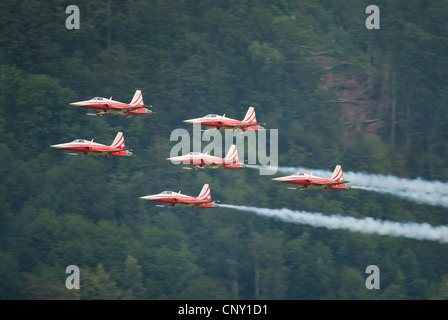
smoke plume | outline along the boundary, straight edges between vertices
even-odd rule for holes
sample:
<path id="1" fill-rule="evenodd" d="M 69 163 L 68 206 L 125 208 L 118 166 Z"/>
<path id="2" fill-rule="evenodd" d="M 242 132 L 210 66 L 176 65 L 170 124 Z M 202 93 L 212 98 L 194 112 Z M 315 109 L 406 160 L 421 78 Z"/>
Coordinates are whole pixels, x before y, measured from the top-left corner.
<path id="1" fill-rule="evenodd" d="M 379 220 L 369 217 L 362 219 L 347 216 L 335 215 L 325 215 L 321 213 L 314 213 L 303 211 L 294 211 L 286 208 L 280 209 L 274 209 L 253 207 L 222 204 L 220 206 L 237 210 L 255 213 L 262 216 L 279 219 L 286 222 L 300 224 L 304 224 L 316 227 L 323 227 L 329 229 L 339 229 L 368 234 L 387 235 L 387 236 L 408 238 L 418 240 L 425 240 L 436 241 L 443 244 L 448 243 L 448 226 L 432 226 L 427 223 L 403 222 L 397 222 L 386 220 Z"/>

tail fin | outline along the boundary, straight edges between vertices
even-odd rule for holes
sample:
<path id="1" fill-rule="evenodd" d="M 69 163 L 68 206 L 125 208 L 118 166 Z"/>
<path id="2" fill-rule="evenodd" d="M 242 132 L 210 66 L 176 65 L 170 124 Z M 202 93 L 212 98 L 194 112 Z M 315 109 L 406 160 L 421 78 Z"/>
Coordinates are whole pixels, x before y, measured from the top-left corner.
<path id="1" fill-rule="evenodd" d="M 204 185 L 198 197 L 199 199 L 204 200 L 211 200 L 211 195 L 210 188 L 208 184 L 204 184 Z"/>
<path id="2" fill-rule="evenodd" d="M 231 163 L 239 161 L 239 159 L 237 149 L 235 144 L 232 144 L 228 151 L 228 152 L 225 158 L 224 159 L 226 163 Z"/>
<path id="3" fill-rule="evenodd" d="M 254 108 L 253 107 L 249 107 L 245 116 L 243 120 L 243 122 L 248 123 L 255 123 L 257 122 Z"/>
<path id="4" fill-rule="evenodd" d="M 130 104 L 132 106 L 142 106 L 144 105 L 143 100 L 142 92 L 140 90 L 136 90 L 132 100 Z"/>
<path id="5" fill-rule="evenodd" d="M 123 132 L 118 132 L 111 146 L 112 147 L 116 148 L 125 149 L 125 145 Z"/>
<path id="6" fill-rule="evenodd" d="M 342 170 L 341 166 L 339 165 L 338 164 L 335 168 L 331 177 L 330 180 L 333 181 L 339 182 L 340 181 L 344 181 Z"/>

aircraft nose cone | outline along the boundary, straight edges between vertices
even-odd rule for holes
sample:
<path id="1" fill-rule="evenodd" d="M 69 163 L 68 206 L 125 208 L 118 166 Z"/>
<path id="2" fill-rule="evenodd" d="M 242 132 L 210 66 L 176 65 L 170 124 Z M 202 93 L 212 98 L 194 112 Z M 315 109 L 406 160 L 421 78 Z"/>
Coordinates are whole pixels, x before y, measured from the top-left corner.
<path id="1" fill-rule="evenodd" d="M 277 181 L 284 181 L 284 177 L 278 177 L 276 178 L 272 178 L 272 180 Z"/>
<path id="2" fill-rule="evenodd" d="M 172 162 L 173 164 L 177 165 L 181 163 L 182 163 L 183 159 L 180 157 L 170 157 L 165 159 L 168 160 Z"/>
<path id="3" fill-rule="evenodd" d="M 83 103 L 81 102 L 71 102 L 73 103 L 69 103 L 69 105 L 74 106 L 78 106 L 78 107 L 83 105 Z"/>
<path id="4" fill-rule="evenodd" d="M 55 148 L 59 148 L 59 149 L 63 147 L 64 144 L 57 144 L 53 145 L 50 145 L 50 147 Z"/>
<path id="5" fill-rule="evenodd" d="M 145 196 L 139 197 L 139 199 L 146 200 L 148 201 L 157 199 L 157 196 L 152 195 L 149 195 Z"/>

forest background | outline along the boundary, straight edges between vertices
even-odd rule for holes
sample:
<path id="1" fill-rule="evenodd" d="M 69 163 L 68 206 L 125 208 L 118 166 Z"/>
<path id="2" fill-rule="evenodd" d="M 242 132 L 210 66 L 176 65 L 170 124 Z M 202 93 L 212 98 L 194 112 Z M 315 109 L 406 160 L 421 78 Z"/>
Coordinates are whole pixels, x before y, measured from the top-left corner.
<path id="1" fill-rule="evenodd" d="M 209 182 L 213 199 L 229 204 L 269 208 L 284 208 L 357 217 L 447 225 L 447 209 L 441 206 L 418 204 L 391 195 L 352 189 L 344 192 L 293 191 L 254 170 L 184 170 L 166 160 L 175 142 L 170 141 L 170 133 L 177 128 L 192 129 L 181 121 L 213 112 L 241 120 L 249 105 L 255 106 L 258 120 L 268 129 L 278 129 L 279 166 L 331 170 L 340 163 L 344 170 L 448 182 L 448 115 L 446 104 L 448 97 L 448 1 L 405 0 L 385 1 L 230 0 L 222 1 L 188 0 L 65 1 L 5 0 L 0 2 L 0 256 L 0 299 L 448 299 L 448 252 L 446 244 L 293 224 L 227 208 L 196 210 L 189 208 L 160 208 L 137 198 L 169 189 L 196 196 L 203 184 Z M 88 117 L 85 111 L 67 104 L 99 95 L 128 103 L 136 89 L 142 90 L 145 103 L 153 105 L 154 115 L 129 118 L 118 116 Z M 108 144 L 119 130 L 124 132 L 127 146 L 137 155 L 131 158 L 72 157 L 48 146 L 81 138 Z M 81 275 L 81 290 L 68 290 L 65 286 L 67 265 L 78 265 Z M 381 272 L 381 289 L 369 291 L 365 285 L 367 265 L 377 265 Z M 372 3 L 380 7 L 380 29 L 367 30 L 365 8 Z M 74 4 L 80 9 L 80 29 L 67 30 L 65 7 Z"/>

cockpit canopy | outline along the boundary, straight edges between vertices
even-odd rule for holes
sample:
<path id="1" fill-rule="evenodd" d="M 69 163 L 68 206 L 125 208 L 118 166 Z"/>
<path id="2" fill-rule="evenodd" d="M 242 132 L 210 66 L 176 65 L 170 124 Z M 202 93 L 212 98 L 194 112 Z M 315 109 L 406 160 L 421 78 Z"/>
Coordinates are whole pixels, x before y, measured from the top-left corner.
<path id="1" fill-rule="evenodd" d="M 198 152 L 191 152 L 187 155 L 200 155 L 200 153 Z"/>
<path id="2" fill-rule="evenodd" d="M 209 114 L 205 117 L 214 118 L 221 117 L 215 114 Z"/>
<path id="3" fill-rule="evenodd" d="M 87 141 L 83 139 L 76 139 L 72 142 L 81 143 L 83 143 Z"/>
<path id="4" fill-rule="evenodd" d="M 171 194 L 176 194 L 176 192 L 170 191 L 164 191 L 160 193 L 163 194 L 168 194 L 166 195 Z"/>
<path id="5" fill-rule="evenodd" d="M 293 175 L 298 176 L 305 176 L 305 173 L 296 173 Z"/>
<path id="6" fill-rule="evenodd" d="M 95 100 L 99 101 L 106 100 L 105 98 L 101 97 L 95 97 L 90 100 Z"/>

